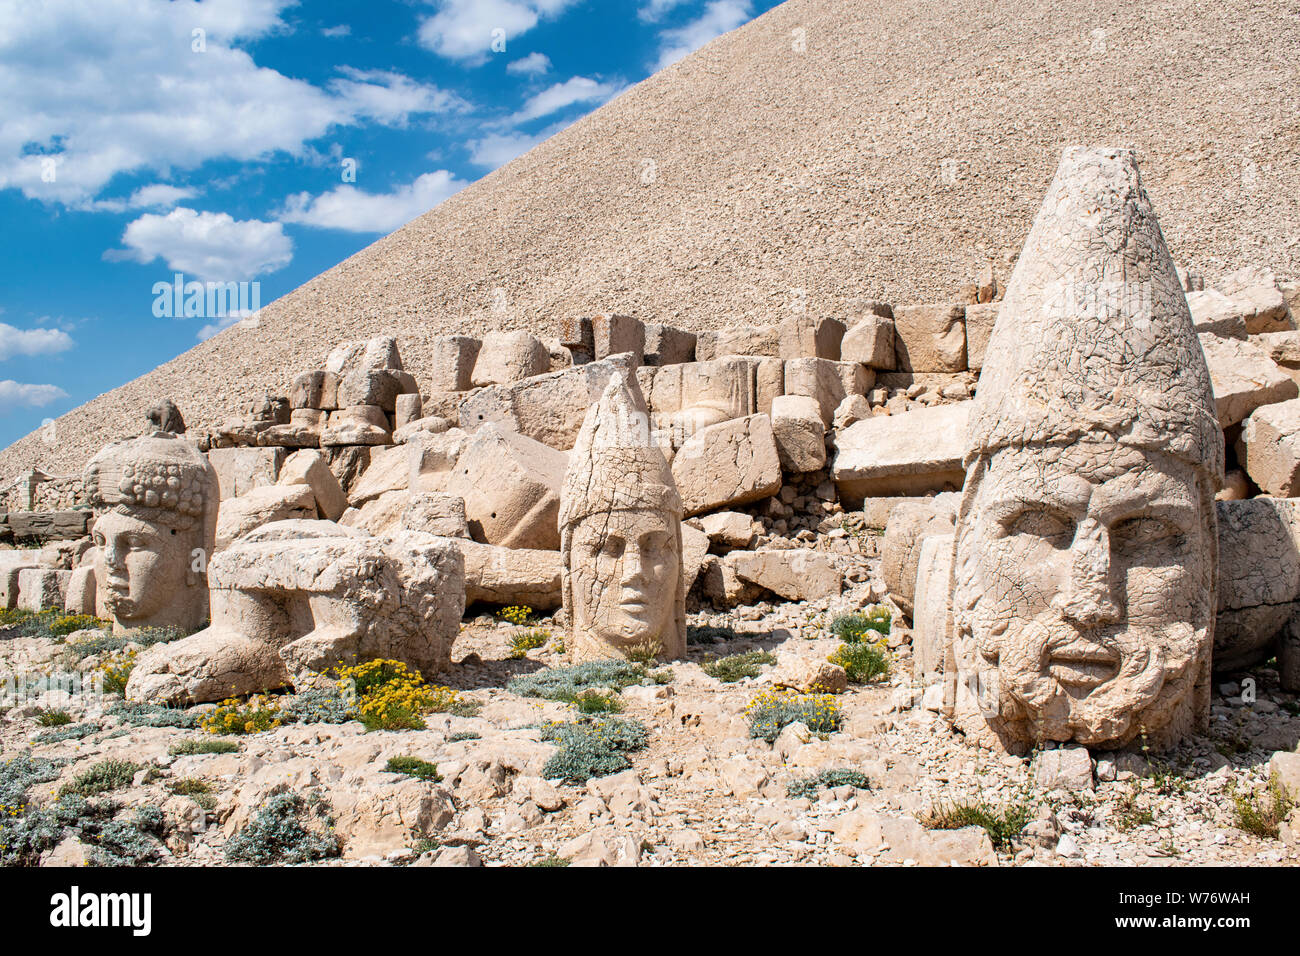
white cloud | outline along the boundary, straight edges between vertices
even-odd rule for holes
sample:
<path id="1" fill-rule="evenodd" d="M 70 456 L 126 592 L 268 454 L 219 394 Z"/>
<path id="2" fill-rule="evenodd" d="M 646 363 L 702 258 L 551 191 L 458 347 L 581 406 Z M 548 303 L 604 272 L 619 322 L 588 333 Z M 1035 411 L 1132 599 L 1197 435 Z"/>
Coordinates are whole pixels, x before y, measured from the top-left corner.
<path id="1" fill-rule="evenodd" d="M 552 63 L 549 57 L 541 52 L 535 52 L 527 56 L 509 63 L 506 68 L 508 73 L 533 77 L 542 75 L 550 71 Z"/>
<path id="2" fill-rule="evenodd" d="M 117 199 L 98 200 L 80 205 L 80 208 L 92 211 L 122 212 L 138 209 L 155 209 L 175 206 L 180 200 L 192 198 L 197 195 L 197 190 L 187 187 L 177 187 L 166 184 L 154 184 L 136 189 L 126 200 Z"/>
<path id="3" fill-rule="evenodd" d="M 508 119 L 508 124 L 518 125 L 559 111 L 577 103 L 593 103 L 597 105 L 604 103 L 622 91 L 624 87 L 620 84 L 611 82 L 600 82 L 586 77 L 578 76 L 553 85 L 526 100 L 521 110 Z"/>
<path id="4" fill-rule="evenodd" d="M 238 221 L 226 213 L 199 212 L 180 206 L 166 215 L 146 214 L 129 223 L 123 235 L 126 252 L 113 254 L 108 258 L 130 258 L 145 265 L 161 257 L 171 269 L 205 281 L 244 281 L 262 273 L 276 271 L 292 260 L 293 244 L 280 223 L 249 220 Z"/>
<path id="5" fill-rule="evenodd" d="M 751 0 L 711 0 L 700 17 L 680 27 L 662 31 L 660 35 L 661 47 L 655 70 L 660 70 L 678 61 L 717 37 L 736 28 L 753 18 Z"/>
<path id="6" fill-rule="evenodd" d="M 55 354 L 73 347 L 74 341 L 66 332 L 56 329 L 19 329 L 6 323 L 0 323 L 0 360 L 19 355 L 28 356 Z"/>
<path id="7" fill-rule="evenodd" d="M 206 0 L 202 3 L 149 0 L 10 0 L 0 4 L 0 188 L 19 188 L 31 198 L 86 206 L 117 174 L 194 167 L 211 159 L 260 160 L 281 152 L 300 157 L 308 144 L 335 127 L 372 121 L 399 126 L 412 115 L 456 108 L 461 102 L 451 94 L 392 73 L 346 70 L 324 89 L 259 65 L 239 46 L 288 29 L 280 14 L 294 0 Z"/>
<path id="8" fill-rule="evenodd" d="M 327 38 L 335 38 L 346 37 L 351 34 L 351 27 L 345 23 L 337 26 L 323 28 L 320 33 Z"/>
<path id="9" fill-rule="evenodd" d="M 253 317 L 258 314 L 235 310 L 219 318 L 214 322 L 202 326 L 195 337 L 200 341 L 205 341 L 228 328 L 238 325 L 248 320 L 253 319 L 250 323 L 255 328 L 257 323 Z"/>
<path id="10" fill-rule="evenodd" d="M 533 135 L 521 133 L 491 134 L 483 138 L 469 142 L 470 158 L 474 164 L 492 169 L 498 168 L 530 150 L 558 130 L 555 126 Z"/>
<path id="11" fill-rule="evenodd" d="M 430 0 L 437 9 L 435 14 L 422 20 L 417 37 L 421 46 L 443 57 L 478 64 L 486 61 L 492 48 L 494 30 L 503 31 L 507 51 L 511 41 L 535 27 L 541 19 L 555 17 L 578 0 Z"/>
<path id="12" fill-rule="evenodd" d="M 4 409 L 16 406 L 43 407 L 57 400 L 67 398 L 68 394 L 61 388 L 48 384 L 22 384 L 12 380 L 0 380 L 0 414 Z"/>
<path id="13" fill-rule="evenodd" d="M 666 14 L 689 0 L 650 0 L 638 9 L 638 18 L 645 22 L 658 22 Z"/>
<path id="14" fill-rule="evenodd" d="M 343 185 L 314 198 L 306 192 L 289 197 L 279 217 L 282 221 L 315 227 L 356 232 L 391 232 L 437 205 L 468 184 L 445 170 L 440 170 L 419 176 L 412 184 L 399 187 L 388 193 L 367 193 L 351 185 Z"/>

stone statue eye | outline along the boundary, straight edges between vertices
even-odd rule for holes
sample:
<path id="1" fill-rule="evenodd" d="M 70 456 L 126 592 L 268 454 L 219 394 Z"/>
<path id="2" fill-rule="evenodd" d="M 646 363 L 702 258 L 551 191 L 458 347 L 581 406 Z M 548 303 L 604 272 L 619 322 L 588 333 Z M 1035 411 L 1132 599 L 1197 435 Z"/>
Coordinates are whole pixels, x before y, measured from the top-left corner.
<path id="1" fill-rule="evenodd" d="M 599 551 L 606 556 L 615 559 L 621 558 L 624 552 L 625 546 L 624 538 L 613 536 L 607 537 Z"/>
<path id="2" fill-rule="evenodd" d="M 1111 529 L 1110 534 L 1113 545 L 1138 546 L 1158 542 L 1181 534 L 1181 529 L 1161 518 L 1150 516 L 1140 516 L 1121 521 Z"/>
<path id="3" fill-rule="evenodd" d="M 1074 522 L 1066 516 L 1050 510 L 1034 508 L 1021 511 L 1010 517 L 1003 525 L 1009 535 L 1026 535 L 1044 539 L 1057 549 L 1068 547 L 1073 539 L 1075 530 Z"/>

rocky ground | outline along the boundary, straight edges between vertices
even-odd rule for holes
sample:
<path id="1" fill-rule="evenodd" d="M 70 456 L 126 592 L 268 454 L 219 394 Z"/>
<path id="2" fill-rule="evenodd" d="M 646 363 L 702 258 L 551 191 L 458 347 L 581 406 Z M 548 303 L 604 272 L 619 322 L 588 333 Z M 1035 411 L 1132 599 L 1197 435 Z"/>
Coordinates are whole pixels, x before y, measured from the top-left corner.
<path id="1" fill-rule="evenodd" d="M 485 615 L 466 620 L 447 682 L 477 714 L 431 713 L 424 731 L 368 731 L 359 723 L 296 723 L 237 737 L 235 752 L 181 756 L 171 753 L 180 741 L 216 739 L 194 728 L 137 726 L 120 715 L 85 713 L 85 696 L 61 704 L 77 724 L 95 726 L 82 738 L 40 743 L 62 728 L 42 728 L 37 719 L 48 699 L 10 707 L 0 720 L 0 775 L 24 754 L 60 762 L 24 799 L 31 807 L 52 809 L 62 787 L 105 759 L 135 763 L 132 780 L 91 800 L 111 802 L 118 820 L 130 820 L 140 807 L 159 807 L 163 818 L 139 859 L 169 865 L 224 864 L 229 842 L 279 792 L 326 799 L 344 852 L 325 865 L 526 865 L 542 863 L 672 865 L 1206 865 L 1295 865 L 1300 858 L 1294 845 L 1244 832 L 1237 824 L 1236 799 L 1264 794 L 1273 751 L 1293 751 L 1300 736 L 1300 702 L 1278 691 L 1269 671 L 1254 673 L 1256 700 L 1243 700 L 1239 683 L 1224 683 L 1215 698 L 1212 734 L 1163 757 L 1064 750 L 1024 759 L 975 749 L 950 733 L 939 716 L 911 703 L 908 633 L 899 625 L 890 637 L 891 674 L 877 683 L 851 686 L 839 699 L 841 730 L 818 736 L 799 724 L 787 726 L 773 744 L 751 737 L 744 708 L 795 660 L 822 660 L 839 645 L 825 627 L 837 612 L 867 603 L 871 585 L 861 583 L 833 604 L 756 605 L 741 615 L 691 614 L 692 642 L 686 660 L 619 694 L 623 717 L 638 719 L 648 730 L 647 748 L 629 754 L 631 769 L 576 785 L 543 780 L 542 769 L 557 747 L 542 740 L 544 726 L 577 719 L 574 705 L 519 696 L 505 689 L 511 678 L 566 664 L 555 646 L 564 629 L 542 620 L 551 642 L 513 659 L 512 640 L 528 628 Z M 0 673 L 59 669 L 64 647 L 46 639 L 8 637 L 0 630 Z M 772 651 L 780 663 L 762 666 L 760 676 L 723 684 L 701 666 L 718 657 L 755 650 Z M 811 797 L 788 797 L 787 786 L 831 768 L 864 773 L 870 788 L 832 787 Z M 917 821 L 963 807 L 983 807 L 991 828 L 930 829 Z M 41 853 L 42 863 L 81 863 L 97 849 L 65 830 L 59 842 Z M 436 764 L 441 783 L 385 771 L 389 757 L 414 756 Z M 1009 810 L 1018 832 L 994 846 L 988 834 L 1002 835 Z M 102 655 L 82 662 L 89 671 L 102 664 Z"/>

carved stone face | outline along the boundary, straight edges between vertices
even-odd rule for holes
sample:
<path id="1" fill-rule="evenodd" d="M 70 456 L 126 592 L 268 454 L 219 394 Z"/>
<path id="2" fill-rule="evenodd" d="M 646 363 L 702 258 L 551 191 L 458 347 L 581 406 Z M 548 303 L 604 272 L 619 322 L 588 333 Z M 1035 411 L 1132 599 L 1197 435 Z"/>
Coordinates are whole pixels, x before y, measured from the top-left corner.
<path id="1" fill-rule="evenodd" d="M 569 560 L 574 634 L 589 647 L 603 645 L 613 651 L 624 650 L 646 642 L 661 641 L 675 629 L 675 604 L 682 569 L 674 516 L 655 510 L 618 510 L 591 516 L 576 523 L 571 533 Z"/>
<path id="2" fill-rule="evenodd" d="M 1193 705 L 1193 687 L 1208 657 L 1213 595 L 1206 504 L 1191 466 L 1167 455 L 1128 448 L 1109 441 L 1087 441 L 1064 448 L 1008 448 L 995 453 L 981 477 L 969 512 L 957 533 L 954 608 L 959 640 L 968 649 L 959 680 L 978 674 L 978 694 L 986 716 L 1013 736 L 1033 742 L 1070 739 L 1090 745 L 1125 743 L 1142 731 L 1176 722 Z"/>
<path id="3" fill-rule="evenodd" d="M 95 523 L 91 534 L 99 552 L 95 559 L 96 584 L 106 607 L 116 622 L 130 627 L 174 625 L 192 626 L 191 620 L 197 613 L 201 622 L 203 609 L 195 610 L 192 606 L 195 601 L 206 604 L 203 593 L 190 569 L 192 549 L 197 546 L 194 533 L 175 530 L 164 525 L 114 510 L 105 513 Z"/>

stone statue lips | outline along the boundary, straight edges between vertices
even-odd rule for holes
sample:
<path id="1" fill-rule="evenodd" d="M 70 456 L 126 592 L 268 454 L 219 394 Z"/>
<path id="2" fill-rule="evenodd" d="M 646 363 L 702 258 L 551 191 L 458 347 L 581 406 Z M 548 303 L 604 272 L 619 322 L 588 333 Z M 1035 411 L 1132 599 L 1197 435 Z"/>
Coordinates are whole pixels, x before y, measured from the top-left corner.
<path id="1" fill-rule="evenodd" d="M 1116 647 L 1083 636 L 1062 645 L 1049 644 L 1045 651 L 1046 660 L 1045 669 L 1048 674 L 1066 689 L 1087 692 L 1115 678 L 1120 671 L 1123 656 Z"/>

